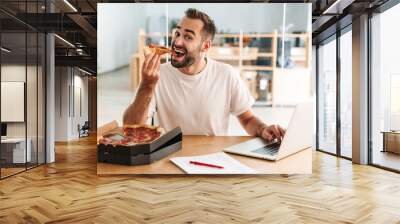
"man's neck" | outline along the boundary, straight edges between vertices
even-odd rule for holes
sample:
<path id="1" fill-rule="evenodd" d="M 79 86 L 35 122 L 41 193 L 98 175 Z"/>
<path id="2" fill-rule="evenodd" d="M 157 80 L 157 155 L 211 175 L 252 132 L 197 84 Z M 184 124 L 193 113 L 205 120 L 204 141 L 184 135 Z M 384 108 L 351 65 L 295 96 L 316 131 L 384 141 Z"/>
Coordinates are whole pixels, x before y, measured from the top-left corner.
<path id="1" fill-rule="evenodd" d="M 207 61 L 205 57 L 198 62 L 188 67 L 180 68 L 179 67 L 179 71 L 187 75 L 195 75 L 201 72 L 205 67 L 207 63 Z"/>

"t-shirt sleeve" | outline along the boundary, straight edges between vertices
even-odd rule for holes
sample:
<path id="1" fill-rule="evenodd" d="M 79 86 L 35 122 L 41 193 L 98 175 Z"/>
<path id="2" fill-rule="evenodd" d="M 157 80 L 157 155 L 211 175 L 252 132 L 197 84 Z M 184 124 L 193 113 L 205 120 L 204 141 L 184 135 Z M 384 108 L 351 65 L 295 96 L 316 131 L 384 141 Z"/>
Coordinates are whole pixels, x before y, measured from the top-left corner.
<path id="1" fill-rule="evenodd" d="M 230 111 L 233 115 L 237 116 L 251 109 L 255 101 L 248 88 L 240 77 L 238 73 L 233 69 L 235 68 L 231 68 L 231 75 L 232 79 L 231 84 L 231 94 Z"/>

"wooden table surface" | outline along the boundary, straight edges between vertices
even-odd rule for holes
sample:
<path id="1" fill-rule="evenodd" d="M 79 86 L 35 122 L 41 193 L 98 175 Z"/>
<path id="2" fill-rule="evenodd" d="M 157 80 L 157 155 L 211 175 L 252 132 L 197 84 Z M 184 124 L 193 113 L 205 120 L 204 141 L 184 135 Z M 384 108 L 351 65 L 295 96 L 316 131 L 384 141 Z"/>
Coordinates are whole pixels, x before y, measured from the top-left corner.
<path id="1" fill-rule="evenodd" d="M 222 151 L 223 148 L 251 139 L 253 137 L 245 136 L 183 136 L 182 149 L 164 158 L 149 165 L 132 166 L 102 163 L 97 163 L 97 175 L 118 175 L 141 174 L 183 174 L 185 173 L 172 163 L 169 159 L 174 157 L 187 156 L 195 156 L 208 154 Z M 307 149 L 299 152 L 276 162 L 260 159 L 231 154 L 228 154 L 242 163 L 258 171 L 258 174 L 311 174 L 312 170 L 312 148 Z"/>

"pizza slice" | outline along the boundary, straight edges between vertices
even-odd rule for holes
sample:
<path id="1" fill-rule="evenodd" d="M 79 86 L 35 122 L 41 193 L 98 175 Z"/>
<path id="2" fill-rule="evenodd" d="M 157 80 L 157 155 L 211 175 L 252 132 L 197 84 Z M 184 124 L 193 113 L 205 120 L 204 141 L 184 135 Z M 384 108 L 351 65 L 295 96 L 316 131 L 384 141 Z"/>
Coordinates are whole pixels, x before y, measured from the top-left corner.
<path id="1" fill-rule="evenodd" d="M 163 134 L 165 133 L 164 129 L 160 127 L 156 126 L 144 125 L 125 125 L 123 126 L 124 136 L 128 137 L 129 138 L 138 143 L 145 143 L 152 142 Z"/>
<path id="2" fill-rule="evenodd" d="M 164 129 L 160 127 L 156 126 L 144 125 L 124 125 L 122 130 L 116 132 L 106 134 L 102 136 L 99 140 L 99 144 L 109 145 L 131 146 L 138 144 L 148 143 L 152 142 L 158 138 L 165 133 Z"/>
<path id="3" fill-rule="evenodd" d="M 158 45 L 151 44 L 149 45 L 144 47 L 144 52 L 145 56 L 146 56 L 154 52 L 159 55 L 161 56 L 162 55 L 167 53 L 171 53 L 172 51 L 171 49 Z"/>

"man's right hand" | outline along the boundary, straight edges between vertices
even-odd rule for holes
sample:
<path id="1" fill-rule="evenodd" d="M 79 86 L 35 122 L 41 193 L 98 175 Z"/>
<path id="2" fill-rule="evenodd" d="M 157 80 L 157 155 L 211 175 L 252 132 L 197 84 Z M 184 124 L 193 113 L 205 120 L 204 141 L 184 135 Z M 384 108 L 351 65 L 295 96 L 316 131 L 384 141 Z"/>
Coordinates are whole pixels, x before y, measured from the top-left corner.
<path id="1" fill-rule="evenodd" d="M 145 57 L 145 60 L 142 66 L 142 78 L 141 83 L 137 92 L 135 98 L 134 102 L 128 106 L 124 113 L 123 118 L 123 124 L 145 124 L 147 120 L 149 106 L 153 95 L 154 95 L 155 87 L 160 75 L 160 56 L 154 53 L 151 53 Z"/>
<path id="2" fill-rule="evenodd" d="M 159 78 L 160 74 L 160 56 L 154 52 L 146 56 L 144 62 L 142 66 L 142 84 L 148 86 L 152 86 L 153 88 L 156 84 Z"/>

